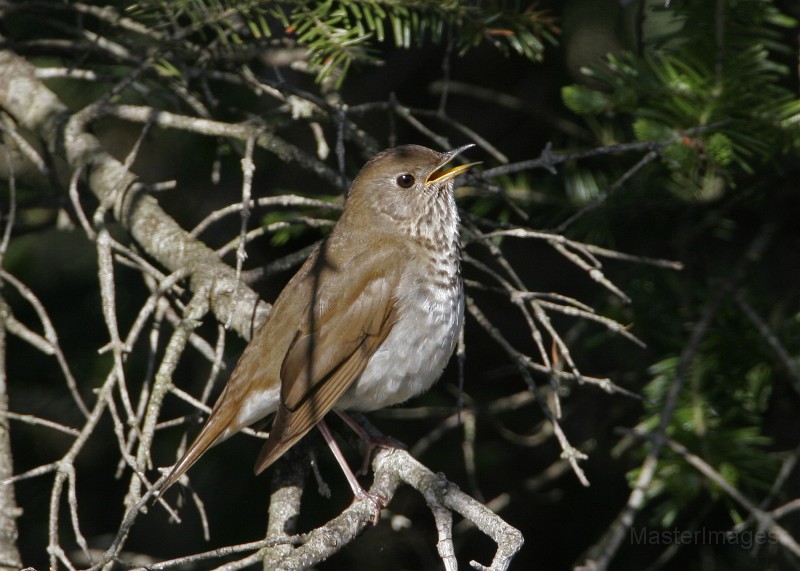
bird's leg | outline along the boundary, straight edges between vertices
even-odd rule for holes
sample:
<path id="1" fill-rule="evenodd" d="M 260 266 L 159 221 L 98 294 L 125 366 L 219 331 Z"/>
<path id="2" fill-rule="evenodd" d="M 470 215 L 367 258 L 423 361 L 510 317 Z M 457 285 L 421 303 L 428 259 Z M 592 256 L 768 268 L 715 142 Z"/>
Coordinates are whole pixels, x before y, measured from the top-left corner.
<path id="1" fill-rule="evenodd" d="M 377 525 L 382 508 L 386 506 L 388 502 L 385 498 L 368 492 L 362 488 L 356 477 L 351 470 L 344 457 L 329 428 L 323 419 L 316 425 L 319 429 L 344 473 L 347 480 L 356 499 L 360 500 L 365 499 L 370 501 L 376 509 L 372 521 L 373 525 Z"/>
<path id="2" fill-rule="evenodd" d="M 391 449 L 400 448 L 405 449 L 405 445 L 397 440 L 385 435 L 376 436 L 367 431 L 362 425 L 346 412 L 337 410 L 335 411 L 346 424 L 361 438 L 365 445 L 366 451 L 362 465 L 357 474 L 364 475 L 368 473 L 371 458 L 373 451 L 377 448 L 384 448 Z"/>

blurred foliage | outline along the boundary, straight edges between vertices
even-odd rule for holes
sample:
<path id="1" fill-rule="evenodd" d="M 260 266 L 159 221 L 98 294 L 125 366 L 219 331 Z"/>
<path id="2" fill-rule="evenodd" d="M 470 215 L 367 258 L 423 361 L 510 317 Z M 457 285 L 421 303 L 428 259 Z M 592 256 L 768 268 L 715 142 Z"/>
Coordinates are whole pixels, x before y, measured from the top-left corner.
<path id="1" fill-rule="evenodd" d="M 787 201 L 796 210 L 797 198 L 781 190 L 782 162 L 797 177 L 797 153 L 800 146 L 800 100 L 796 94 L 797 70 L 792 68 L 796 47 L 787 42 L 787 32 L 796 30 L 797 20 L 782 13 L 774 3 L 757 0 L 704 2 L 672 2 L 669 9 L 655 7 L 646 17 L 657 14 L 670 20 L 641 38 L 639 49 L 606 55 L 603 61 L 583 67 L 584 81 L 561 88 L 566 108 L 584 117 L 598 138 L 606 143 L 651 142 L 666 170 L 650 170 L 647 186 L 664 185 L 679 201 L 708 203 L 695 227 L 671 228 L 672 240 L 682 233 L 687 237 L 682 259 L 691 261 L 689 279 L 681 289 L 687 302 L 685 319 L 696 319 L 730 289 L 740 287 L 733 269 L 748 258 L 742 239 L 788 239 L 782 232 L 791 221 L 771 209 Z M 783 455 L 772 437 L 776 388 L 784 385 L 788 371 L 780 364 L 739 308 L 723 307 L 687 364 L 686 379 L 665 433 L 709 464 L 747 497 L 763 497 L 776 479 Z M 736 524 L 746 520 L 749 514 L 714 484 L 688 466 L 681 456 L 668 449 L 662 451 L 656 474 L 647 492 L 651 525 L 689 529 L 708 524 L 702 519 L 721 506 Z M 681 352 L 670 355 L 666 345 L 666 353 L 649 369 L 653 379 L 644 387 L 645 411 L 637 428 L 647 433 L 658 430 L 671 387 L 676 383 Z M 794 293 L 750 282 L 745 288 L 762 307 L 773 294 L 790 304 L 770 321 L 780 329 L 779 338 L 796 340 L 800 330 L 789 316 L 798 299 Z M 717 240 L 729 244 L 723 259 L 713 259 Z M 583 168 L 574 178 L 592 181 L 598 171 Z M 666 338 L 677 350 L 685 350 L 686 338 Z M 627 474 L 631 485 L 642 475 L 639 466 Z M 757 219 L 749 224 L 743 211 L 751 208 Z M 773 255 L 755 254 L 759 267 Z M 653 448 L 648 441 L 639 451 L 641 458 Z M 691 252 L 691 248 L 708 249 L 708 256 Z M 682 318 L 661 314 L 662 321 Z M 779 229 L 780 238 L 772 236 L 773 225 Z M 796 344 L 792 360 L 798 362 Z M 678 323 L 665 325 L 674 331 Z"/>
<path id="2" fill-rule="evenodd" d="M 584 74 L 593 80 L 592 85 L 569 85 L 561 90 L 565 105 L 576 113 L 599 118 L 596 128 L 614 138 L 626 138 L 632 130 L 637 140 L 667 143 L 662 158 L 672 172 L 670 188 L 684 198 L 707 200 L 715 198 L 728 187 L 736 184 L 738 168 L 748 175 L 781 153 L 800 145 L 800 101 L 784 81 L 790 75 L 791 47 L 781 41 L 781 34 L 796 27 L 798 21 L 783 14 L 772 3 L 761 0 L 744 0 L 735 2 L 677 2 L 668 10 L 673 21 L 666 32 L 647 37 L 642 53 L 626 52 L 608 55 L 603 63 L 584 68 Z"/>
<path id="3" fill-rule="evenodd" d="M 590 456 L 584 467 L 593 486 L 582 489 L 569 473 L 541 483 L 561 452 L 546 434 L 538 409 L 524 407 L 478 418 L 475 444 L 477 476 L 465 473 L 463 435 L 451 433 L 419 459 L 476 495 L 508 501 L 500 514 L 524 533 L 528 542 L 512 568 L 569 569 L 606 531 L 626 501 L 652 441 L 618 436 L 620 425 L 646 432 L 657 429 L 672 385 L 683 382 L 666 434 L 710 465 L 758 505 L 798 447 L 800 381 L 733 296 L 746 300 L 797 368 L 800 363 L 800 233 L 796 219 L 800 210 L 800 101 L 797 96 L 797 3 L 745 0 L 621 2 L 606 0 L 528 3 L 496 1 L 145 1 L 129 6 L 125 14 L 159 36 L 128 35 L 85 12 L 67 17 L 66 3 L 52 3 L 53 19 L 24 17 L 42 3 L 6 8 L 4 29 L 12 46 L 42 65 L 69 65 L 98 72 L 97 82 L 51 79 L 49 85 L 74 108 L 87 104 L 136 70 L 147 89 L 124 88 L 115 98 L 181 111 L 200 101 L 228 121 L 264 120 L 273 131 L 307 149 L 315 148 L 308 123 L 320 120 L 327 141 L 337 140 L 339 124 L 310 105 L 286 113 L 282 103 L 255 101 L 227 84 L 198 79 L 199 70 L 231 71 L 246 62 L 276 86 L 313 95 L 322 106 L 332 84 L 339 88 L 335 105 L 393 101 L 435 110 L 445 97 L 432 89 L 446 60 L 452 90 L 447 93 L 446 113 L 489 141 L 513 163 L 552 153 L 585 152 L 562 163 L 496 176 L 489 192 L 476 186 L 459 190 L 459 205 L 472 215 L 539 229 L 557 229 L 568 237 L 639 255 L 680 260 L 682 272 L 609 260 L 603 269 L 633 300 L 622 304 L 542 244 L 497 237 L 524 283 L 533 290 L 576 296 L 600 314 L 626 323 L 649 347 L 640 351 L 601 328 L 564 316 L 554 320 L 584 373 L 606 377 L 643 397 L 642 403 L 575 383 L 561 386 L 564 431 Z M 94 280 L 93 247 L 74 231 L 60 230 L 58 212 L 70 206 L 64 198 L 20 184 L 17 226 L 3 265 L 41 295 L 90 394 L 110 358 L 94 351 L 107 341 Z M 134 169 L 154 180 L 178 178 L 179 188 L 157 197 L 183 223 L 240 198 L 239 146 L 177 137 L 152 129 Z M 729 529 L 748 514 L 679 455 L 664 447 L 646 501 L 633 526 Z M 211 453 L 194 475 L 199 490 L 229 486 L 228 493 L 207 495 L 215 540 L 233 543 L 261 532 L 263 521 L 264 480 L 243 477 L 232 487 L 230 473 L 249 474 L 254 449 L 244 454 L 234 440 Z M 380 526 L 320 569 L 372 569 L 378 557 L 387 569 L 439 568 L 422 500 L 410 493 L 398 497 L 391 508 L 414 523 L 407 528 Z M 17 339 L 9 342 L 12 409 L 77 424 L 57 370 Z M 473 319 L 466 320 L 467 396 L 480 404 L 525 389 L 514 367 Z M 696 570 L 795 569 L 798 563 L 773 545 L 758 552 L 728 546 L 687 544 L 669 555 L 667 567 Z M 253 266 L 289 255 L 328 231 L 301 218 L 316 215 L 295 207 L 257 214 L 269 237 L 247 249 Z M 81 25 L 101 29 L 130 50 L 147 43 L 156 73 L 141 72 L 138 61 L 110 61 L 48 53 L 44 37 L 64 38 Z M 336 189 L 278 156 L 257 156 L 256 192 L 321 196 Z M 98 445 L 90 478 L 80 480 L 100 500 L 80 513 L 100 544 L 117 523 L 104 509 L 118 451 Z M 208 548 L 198 536 L 153 518 L 131 538 L 131 549 L 159 548 L 166 557 Z M 30 537 L 44 534 L 49 490 L 35 480 L 19 485 L 23 549 L 33 564 L 42 564 Z M 377 113 L 349 114 L 375 141 L 433 143 L 380 105 Z M 63 442 L 23 426 L 12 424 L 19 469 L 51 461 Z M 381 429 L 411 444 L 425 438 L 439 420 L 404 422 L 390 416 L 375 415 Z M 533 353 L 530 331 L 498 300 L 492 316 L 515 345 Z M 646 568 L 670 546 L 639 547 L 625 542 L 611 568 Z M 120 271 L 120 319 L 131 321 L 146 292 L 138 279 Z M 115 122 L 97 128 L 107 146 L 124 157 L 141 132 Z M 574 43 L 622 46 L 614 53 L 582 53 L 581 74 L 572 76 L 564 63 Z M 447 388 L 458 380 L 453 364 L 441 385 L 411 405 L 452 406 Z M 766 510 L 800 496 L 796 469 L 770 494 Z M 309 491 L 303 530 L 337 508 Z M 718 309 L 682 371 L 679 366 L 697 325 L 711 307 Z M 272 48 L 311 52 L 285 68 L 265 59 Z M 188 357 L 177 384 L 192 387 L 206 371 Z M 238 221 L 202 236 L 211 244 L 224 243 L 238 232 Z M 339 166 L 351 175 L 361 162 L 363 149 L 347 138 L 348 162 Z M 431 115 L 418 116 L 459 142 L 466 133 Z M 36 322 L 30 310 L 10 291 L 9 302 L 20 322 Z M 459 529 L 460 550 L 489 549 Z M 780 522 L 798 538 L 797 517 Z M 486 169 L 503 162 L 494 155 L 483 156 Z M 278 288 L 271 279 L 263 294 L 270 300 Z M 591 153 L 604 145 L 620 145 L 614 152 Z M 133 351 L 128 365 L 146 369 Z M 562 19 L 572 22 L 555 43 Z M 208 184 L 213 168 L 222 172 L 220 180 Z"/>
<path id="4" fill-rule="evenodd" d="M 168 28 L 187 17 L 191 23 L 189 30 L 211 41 L 212 47 L 230 53 L 249 52 L 263 40 L 273 37 L 278 30 L 310 51 L 308 60 L 320 81 L 333 76 L 337 86 L 341 86 L 352 63 L 377 64 L 382 62 L 376 45 L 391 39 L 397 48 L 420 46 L 428 39 L 436 43 L 451 41 L 460 54 L 486 41 L 504 52 L 514 51 L 532 60 L 541 60 L 546 42 L 554 43 L 554 23 L 545 13 L 534 8 L 534 3 L 523 9 L 520 2 L 491 1 L 383 0 L 315 0 L 269 1 L 145 0 L 129 7 L 129 12 L 141 17 L 156 28 Z"/>

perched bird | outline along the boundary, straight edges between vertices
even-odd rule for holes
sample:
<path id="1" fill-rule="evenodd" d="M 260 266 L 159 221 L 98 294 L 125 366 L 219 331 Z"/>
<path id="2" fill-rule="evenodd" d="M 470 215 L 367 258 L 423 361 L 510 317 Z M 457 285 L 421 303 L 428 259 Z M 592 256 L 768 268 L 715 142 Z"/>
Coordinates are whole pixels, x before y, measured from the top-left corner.
<path id="1" fill-rule="evenodd" d="M 271 313 L 246 347 L 201 432 L 166 478 L 158 493 L 163 493 L 214 444 L 274 413 L 272 428 L 254 467 L 260 474 L 318 423 L 330 445 L 333 440 L 322 419 L 330 411 L 370 411 L 398 404 L 429 389 L 440 376 L 453 351 L 463 321 L 464 301 L 460 265 L 459 221 L 453 194 L 454 178 L 476 163 L 441 169 L 471 144 L 443 154 L 421 146 L 409 145 L 384 150 L 370 159 L 354 179 L 341 216 L 330 235 L 317 247 L 275 301 Z M 343 467 L 356 496 L 364 493 L 344 463 Z"/>

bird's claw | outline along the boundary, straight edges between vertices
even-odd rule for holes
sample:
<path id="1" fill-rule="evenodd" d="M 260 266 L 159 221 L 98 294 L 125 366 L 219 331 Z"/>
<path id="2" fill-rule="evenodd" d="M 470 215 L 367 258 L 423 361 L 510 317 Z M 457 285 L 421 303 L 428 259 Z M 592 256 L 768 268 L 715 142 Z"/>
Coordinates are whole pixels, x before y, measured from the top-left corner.
<path id="1" fill-rule="evenodd" d="M 363 461 L 357 475 L 365 475 L 369 472 L 369 468 L 374 451 L 381 448 L 390 450 L 395 449 L 407 450 L 407 446 L 398 440 L 388 436 L 382 435 L 377 437 L 371 435 L 363 441 L 366 448 Z"/>
<path id="2" fill-rule="evenodd" d="M 371 523 L 374 526 L 379 523 L 382 509 L 388 505 L 389 500 L 377 494 L 371 493 L 362 489 L 355 493 L 354 502 L 367 501 L 373 507 Z"/>

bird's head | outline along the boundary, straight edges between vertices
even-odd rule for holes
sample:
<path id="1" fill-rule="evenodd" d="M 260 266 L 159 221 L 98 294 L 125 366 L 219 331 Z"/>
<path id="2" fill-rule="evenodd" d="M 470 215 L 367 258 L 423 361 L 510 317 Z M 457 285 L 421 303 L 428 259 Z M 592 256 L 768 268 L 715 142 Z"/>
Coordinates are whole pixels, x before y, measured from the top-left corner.
<path id="1" fill-rule="evenodd" d="M 430 233 L 440 234 L 443 225 L 455 227 L 458 221 L 453 192 L 454 179 L 477 162 L 445 168 L 457 155 L 475 145 L 469 144 L 445 153 L 438 152 L 419 145 L 404 145 L 382 151 L 369 160 L 355 178 L 347 199 L 345 210 L 369 211 L 370 216 L 359 215 L 360 220 L 372 219 L 376 224 L 394 224 L 415 236 L 434 238 Z"/>

